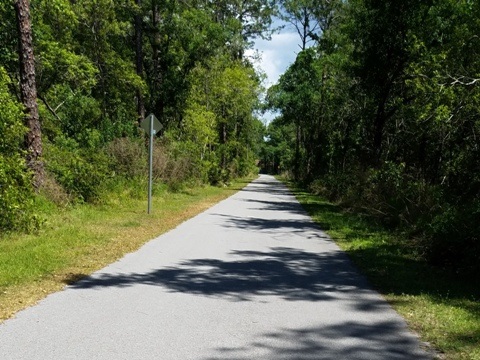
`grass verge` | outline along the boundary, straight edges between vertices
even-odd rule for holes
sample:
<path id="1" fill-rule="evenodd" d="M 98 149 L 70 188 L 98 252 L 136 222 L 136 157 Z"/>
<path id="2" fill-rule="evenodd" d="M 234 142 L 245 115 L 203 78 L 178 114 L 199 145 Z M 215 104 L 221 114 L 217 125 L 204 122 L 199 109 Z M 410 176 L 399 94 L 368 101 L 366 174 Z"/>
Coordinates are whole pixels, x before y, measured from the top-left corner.
<path id="1" fill-rule="evenodd" d="M 461 279 L 441 270 L 428 266 L 415 251 L 411 241 L 386 231 L 368 222 L 360 216 L 342 211 L 340 207 L 334 205 L 290 183 L 288 185 L 304 208 L 312 217 L 350 257 L 355 264 L 368 278 L 372 284 L 406 320 L 411 328 L 420 335 L 423 340 L 433 345 L 439 352 L 439 358 L 453 360 L 480 360 L 480 283 L 478 279 Z"/>
<path id="2" fill-rule="evenodd" d="M 175 227 L 179 224 L 235 193 L 248 183 L 250 179 L 236 182 L 228 187 L 197 187 L 186 191 L 170 192 L 165 188 L 155 188 L 151 215 L 146 214 L 146 199 L 138 197 L 138 191 L 129 187 L 120 187 L 104 196 L 101 204 L 93 205 L 85 204 L 65 209 L 56 209 L 45 202 L 41 216 L 47 218 L 47 225 L 36 234 L 11 234 L 0 236 L 0 322 L 12 316 L 17 312 L 35 303 L 51 293 L 62 289 L 65 285 L 73 282 L 115 261 L 127 253 L 134 251 L 151 239 Z"/>

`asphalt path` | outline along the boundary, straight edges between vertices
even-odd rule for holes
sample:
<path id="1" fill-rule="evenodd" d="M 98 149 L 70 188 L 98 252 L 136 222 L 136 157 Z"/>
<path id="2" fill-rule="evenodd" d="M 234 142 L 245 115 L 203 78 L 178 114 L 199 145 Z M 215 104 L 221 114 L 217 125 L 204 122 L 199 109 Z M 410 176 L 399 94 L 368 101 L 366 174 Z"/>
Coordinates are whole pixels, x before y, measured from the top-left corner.
<path id="1" fill-rule="evenodd" d="M 0 360 L 80 359 L 237 360 L 389 359 L 430 359 L 415 336 L 408 331 L 404 321 L 352 266 L 347 257 L 311 220 L 285 186 L 269 176 L 263 175 L 233 196 L 148 243 L 138 251 L 131 254 L 60 292 L 51 295 L 37 305 L 21 312 L 0 326 Z"/>

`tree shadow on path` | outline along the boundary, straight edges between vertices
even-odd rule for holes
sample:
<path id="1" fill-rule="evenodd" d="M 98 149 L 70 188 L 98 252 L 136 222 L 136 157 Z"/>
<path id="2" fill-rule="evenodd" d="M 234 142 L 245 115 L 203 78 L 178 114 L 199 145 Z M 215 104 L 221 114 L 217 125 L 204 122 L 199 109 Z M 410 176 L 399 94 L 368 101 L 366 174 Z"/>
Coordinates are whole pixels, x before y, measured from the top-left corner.
<path id="1" fill-rule="evenodd" d="M 112 287 L 124 288 L 139 284 L 164 287 L 170 291 L 208 296 L 222 297 L 236 301 L 249 301 L 255 296 L 276 296 L 293 301 L 297 300 L 320 301 L 333 300 L 343 293 L 360 293 L 369 291 L 368 283 L 351 265 L 345 254 L 341 251 L 319 254 L 286 247 L 276 247 L 264 252 L 260 251 L 232 251 L 228 260 L 212 259 L 192 259 L 183 261 L 179 265 L 161 268 L 145 273 L 98 273 L 72 284 L 71 288 L 78 289 Z M 363 304 L 366 309 L 379 305 L 374 303 Z"/>
<path id="2" fill-rule="evenodd" d="M 254 341 L 243 347 L 221 347 L 214 350 L 216 354 L 204 360 L 248 360 L 252 359 L 273 360 L 326 360 L 337 359 L 360 360 L 423 360 L 432 359 L 434 354 L 425 345 L 425 352 L 419 348 L 415 336 L 398 336 L 401 332 L 405 330 L 401 323 L 389 320 L 380 321 L 372 323 L 366 323 L 356 320 L 337 323 L 333 325 L 292 329 L 281 329 L 277 331 L 263 334 Z"/>
<path id="3" fill-rule="evenodd" d="M 259 207 L 252 207 L 251 210 L 272 211 L 286 212 L 290 213 L 308 216 L 307 212 L 304 209 L 297 201 L 271 201 L 255 199 L 243 199 L 242 201 L 249 203 L 253 205 L 257 205 Z"/>
<path id="4" fill-rule="evenodd" d="M 303 237 L 308 238 L 314 237 L 329 240 L 328 236 L 322 232 L 318 226 L 307 218 L 279 219 L 270 219 L 259 217 L 241 217 L 219 214 L 213 214 L 211 215 L 220 217 L 224 219 L 221 226 L 230 229 L 240 229 L 255 232 L 264 231 L 278 234 L 279 235 L 291 236 L 295 234 L 299 234 Z"/>
<path id="5" fill-rule="evenodd" d="M 432 359 L 432 357 L 420 351 L 416 338 L 406 333 L 405 325 L 400 319 L 376 315 L 376 320 L 370 320 L 373 314 L 388 314 L 389 306 L 379 296 L 374 296 L 367 282 L 351 265 L 345 254 L 341 251 L 319 254 L 287 247 L 275 247 L 265 251 L 233 251 L 227 260 L 211 259 L 195 259 L 185 260 L 176 266 L 161 268 L 145 273 L 104 274 L 100 273 L 75 283 L 71 287 L 75 289 L 103 288 L 108 287 L 125 288 L 137 285 L 156 286 L 162 287 L 171 292 L 219 298 L 230 301 L 260 301 L 266 297 L 273 296 L 288 301 L 307 301 L 311 302 L 342 301 L 342 309 L 352 309 L 356 315 L 350 320 L 332 319 L 329 324 L 300 328 L 282 328 L 259 334 L 237 347 L 224 347 L 212 348 L 210 357 L 203 357 L 204 360 L 248 360 L 252 359 L 273 360 L 290 360 L 355 359 L 382 360 Z"/>

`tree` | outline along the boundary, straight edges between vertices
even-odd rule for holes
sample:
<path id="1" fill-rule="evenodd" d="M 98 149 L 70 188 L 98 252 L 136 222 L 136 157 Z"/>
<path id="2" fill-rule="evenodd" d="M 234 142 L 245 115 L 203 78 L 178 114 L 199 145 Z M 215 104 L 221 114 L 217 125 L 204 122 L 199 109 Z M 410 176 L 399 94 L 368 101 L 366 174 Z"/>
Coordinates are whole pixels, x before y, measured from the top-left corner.
<path id="1" fill-rule="evenodd" d="M 30 211 L 33 197 L 33 189 L 30 176 L 28 176 L 26 167 L 25 152 L 22 145 L 27 129 L 19 120 L 22 118 L 22 107 L 9 92 L 9 86 L 12 85 L 4 68 L 0 66 L 0 181 L 0 229 L 2 232 L 25 228 L 27 229 L 34 225 L 35 220 Z"/>
<path id="2" fill-rule="evenodd" d="M 360 90 L 368 95 L 368 104 L 365 109 L 368 119 L 367 129 L 371 143 L 365 158 L 368 163 L 372 161 L 379 164 L 385 151 L 385 137 L 389 123 L 403 104 L 407 103 L 412 100 L 405 85 L 407 75 L 406 69 L 415 60 L 412 56 L 412 41 L 428 15 L 429 4 L 411 0 L 399 2 L 393 1 L 364 0 L 352 3 L 352 26 L 349 35 L 354 46 L 353 58 L 356 63 L 353 74 L 358 78 Z"/>
<path id="3" fill-rule="evenodd" d="M 314 14 L 316 1 L 310 0 L 285 0 L 281 2 L 282 11 L 280 17 L 280 18 L 292 25 L 295 29 L 300 37 L 301 42 L 300 46 L 301 50 L 305 50 L 307 48 L 307 44 L 312 41 L 318 39 L 319 23 Z"/>
<path id="4" fill-rule="evenodd" d="M 276 121 L 274 129 L 280 124 L 296 141 L 289 146 L 296 151 L 289 168 L 299 180 L 318 181 L 332 198 L 345 200 L 351 207 L 359 206 L 362 212 L 391 227 L 402 227 L 420 239 L 418 251 L 434 264 L 451 267 L 458 272 L 478 271 L 480 208 L 480 148 L 478 144 L 480 89 L 479 37 L 480 23 L 478 19 L 479 3 L 468 0 L 409 1 L 371 0 L 350 0 L 332 13 L 328 8 L 318 8 L 325 18 L 319 46 L 309 49 L 313 55 L 309 61 L 303 53 L 269 92 L 272 105 L 281 110 L 281 116 Z M 270 159 L 275 151 L 269 147 L 265 152 Z M 288 4 L 300 6 L 306 2 L 292 1 Z M 269 139 L 268 145 L 282 147 Z"/>
<path id="5" fill-rule="evenodd" d="M 135 56 L 136 72 L 139 77 L 143 79 L 144 66 L 143 65 L 143 23 L 142 4 L 142 0 L 136 0 L 136 4 L 138 8 L 136 10 L 134 22 L 135 32 Z M 144 97 L 142 89 L 137 89 L 137 108 L 138 118 L 139 124 L 145 117 L 145 108 Z"/>
<path id="6" fill-rule="evenodd" d="M 295 147 L 294 125 L 290 123 L 285 123 L 281 117 L 277 117 L 270 123 L 268 125 L 265 132 L 265 140 L 261 149 L 260 163 L 262 171 L 275 174 L 288 173 L 293 166 L 294 158 L 293 150 Z"/>
<path id="7" fill-rule="evenodd" d="M 307 49 L 307 44 L 313 41 L 318 44 L 324 35 L 331 27 L 337 12 L 342 3 L 340 0 L 282 0 L 279 2 L 281 7 L 280 18 L 287 22 L 294 27 L 300 37 L 301 42 L 300 46 L 301 50 Z"/>
<path id="8" fill-rule="evenodd" d="M 238 60 L 242 60 L 246 49 L 252 45 L 251 41 L 258 37 L 268 39 L 272 32 L 271 26 L 272 22 L 272 17 L 277 13 L 276 0 L 222 0 L 218 1 L 213 1 L 209 4 L 214 20 L 222 26 L 227 35 L 227 44 L 234 59 Z"/>
<path id="9" fill-rule="evenodd" d="M 319 87 L 322 83 L 321 74 L 317 65 L 316 53 L 314 49 L 310 48 L 299 53 L 295 61 L 280 78 L 279 83 L 270 89 L 269 94 L 269 99 L 271 106 L 281 111 L 283 121 L 291 123 L 295 125 L 295 151 L 293 172 L 295 179 L 300 180 L 301 178 L 300 173 L 304 177 L 308 177 L 313 169 L 311 160 L 314 159 L 313 146 L 316 139 L 312 139 L 312 135 L 318 133 L 316 126 L 319 115 L 318 111 L 320 98 L 319 97 L 320 91 Z"/>
<path id="10" fill-rule="evenodd" d="M 136 98 L 138 90 L 144 91 L 145 85 L 141 78 L 136 72 L 134 37 L 134 15 L 137 8 L 133 1 L 121 0 L 117 1 L 109 0 L 86 0 L 72 3 L 72 8 L 78 20 L 78 24 L 72 46 L 76 54 L 85 54 L 96 69 L 96 82 L 91 92 L 100 108 L 100 115 L 92 122 L 95 128 L 102 131 L 104 136 L 108 139 L 132 133 L 138 123 L 132 120 L 138 118 Z"/>
<path id="11" fill-rule="evenodd" d="M 100 116 L 94 116 L 95 112 L 100 114 L 100 105 L 90 96 L 97 83 L 98 70 L 88 56 L 78 50 L 76 38 L 79 25 L 79 18 L 70 1 L 62 0 L 36 0 L 31 20 L 35 23 L 34 34 L 34 42 L 36 57 L 37 95 L 39 100 L 39 109 L 44 139 L 54 141 L 55 137 L 61 134 L 78 139 L 82 139 L 87 128 L 97 121 Z M 83 110 L 86 116 L 79 116 Z"/>
<path id="12" fill-rule="evenodd" d="M 19 52 L 20 80 L 20 89 L 21 99 L 25 109 L 25 120 L 28 130 L 25 138 L 27 153 L 27 164 L 34 174 L 34 186 L 37 190 L 41 185 L 44 177 L 44 169 L 42 159 L 42 136 L 41 127 L 38 110 L 36 81 L 35 74 L 35 64 L 34 51 L 30 18 L 30 5 L 29 0 L 16 0 L 14 3 L 17 21 Z"/>
<path id="13" fill-rule="evenodd" d="M 225 182 L 238 175 L 245 175 L 253 169 L 255 165 L 260 128 L 254 117 L 254 112 L 258 106 L 259 82 L 252 68 L 237 61 L 233 61 L 226 56 L 211 59 L 205 66 L 198 66 L 191 72 L 189 80 L 191 86 L 186 103 L 185 115 L 178 130 L 183 144 L 189 149 L 199 167 L 199 173 L 205 174 L 213 182 Z"/>

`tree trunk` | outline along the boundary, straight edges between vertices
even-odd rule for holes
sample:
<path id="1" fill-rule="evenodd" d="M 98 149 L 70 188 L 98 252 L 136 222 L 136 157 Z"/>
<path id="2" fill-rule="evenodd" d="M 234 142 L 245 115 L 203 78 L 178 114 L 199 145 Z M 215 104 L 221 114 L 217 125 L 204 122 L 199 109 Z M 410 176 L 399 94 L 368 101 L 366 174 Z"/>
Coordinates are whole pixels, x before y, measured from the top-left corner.
<path id="1" fill-rule="evenodd" d="M 142 4 L 142 0 L 136 0 L 136 4 L 137 4 L 139 8 L 139 12 L 135 16 L 135 38 L 136 60 L 136 73 L 143 79 L 143 45 L 142 41 L 143 35 L 143 25 L 141 9 Z M 137 91 L 137 104 L 138 122 L 140 123 L 145 117 L 145 106 L 143 94 L 140 88 Z"/>
<path id="2" fill-rule="evenodd" d="M 305 7 L 301 10 L 303 10 L 303 15 L 302 28 L 302 32 L 300 35 L 302 43 L 301 48 L 303 52 L 306 48 L 307 44 L 307 40 L 309 32 L 309 19 L 310 13 L 309 15 L 308 11 Z"/>
<path id="3" fill-rule="evenodd" d="M 25 108 L 25 123 L 28 129 L 25 139 L 25 143 L 27 151 L 27 165 L 32 171 L 34 176 L 33 183 L 36 190 L 41 186 L 44 176 L 44 170 L 43 163 L 41 159 L 42 153 L 42 149 L 41 126 L 39 118 L 35 73 L 35 67 L 34 54 L 30 16 L 30 7 L 29 0 L 15 0 L 14 5 L 16 14 L 19 45 L 20 87 L 21 99 Z"/>

